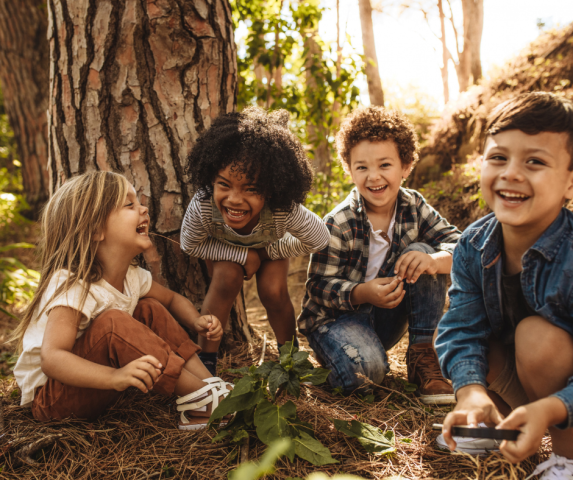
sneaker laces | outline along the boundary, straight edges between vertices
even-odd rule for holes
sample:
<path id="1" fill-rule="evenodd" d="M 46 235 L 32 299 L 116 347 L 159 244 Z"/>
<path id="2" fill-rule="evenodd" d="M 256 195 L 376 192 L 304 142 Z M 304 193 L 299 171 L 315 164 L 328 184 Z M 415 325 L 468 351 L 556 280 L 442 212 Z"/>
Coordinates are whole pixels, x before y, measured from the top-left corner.
<path id="1" fill-rule="evenodd" d="M 424 379 L 425 384 L 426 384 L 433 380 L 445 381 L 434 352 L 433 346 L 429 346 L 429 347 L 417 349 L 410 349 L 410 354 L 411 362 L 413 359 L 413 372 L 420 371 L 420 377 Z"/>
<path id="2" fill-rule="evenodd" d="M 528 480 L 537 475 L 545 471 L 544 478 L 550 480 L 562 480 L 566 478 L 563 474 L 569 475 L 569 479 L 573 477 L 573 460 L 553 453 L 548 460 L 538 465 L 531 475 L 524 480 Z"/>

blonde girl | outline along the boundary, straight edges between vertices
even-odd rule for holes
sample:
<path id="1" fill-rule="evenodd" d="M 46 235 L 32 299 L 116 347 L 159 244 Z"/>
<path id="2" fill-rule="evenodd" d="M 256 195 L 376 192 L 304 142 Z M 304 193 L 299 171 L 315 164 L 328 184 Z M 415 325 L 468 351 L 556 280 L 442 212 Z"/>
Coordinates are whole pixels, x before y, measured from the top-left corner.
<path id="1" fill-rule="evenodd" d="M 53 195 L 43 212 L 41 242 L 41 279 L 35 296 L 14 335 L 21 355 L 13 372 L 22 391 L 21 404 L 31 406 L 34 418 L 41 421 L 71 417 L 94 419 L 115 402 L 122 391 L 134 386 L 145 393 L 153 390 L 164 395 L 179 394 L 178 409 L 181 413 L 179 428 L 194 430 L 205 426 L 211 411 L 228 392 L 227 383 L 210 375 L 197 356 L 200 349 L 188 336 L 181 324 L 210 340 L 220 340 L 223 329 L 215 316 L 201 316 L 190 301 L 153 281 L 149 272 L 132 264 L 134 258 L 152 245 L 148 235 L 149 220 L 148 209 L 139 203 L 134 189 L 123 176 L 109 172 L 91 172 L 69 180 Z"/>

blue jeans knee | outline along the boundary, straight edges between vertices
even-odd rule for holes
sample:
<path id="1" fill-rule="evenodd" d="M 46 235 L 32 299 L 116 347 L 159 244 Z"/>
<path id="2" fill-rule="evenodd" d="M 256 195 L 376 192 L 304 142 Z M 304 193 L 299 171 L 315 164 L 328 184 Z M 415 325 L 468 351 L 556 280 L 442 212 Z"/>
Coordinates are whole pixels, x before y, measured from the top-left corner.
<path id="1" fill-rule="evenodd" d="M 365 380 L 357 375 L 362 375 L 369 379 L 376 384 L 380 384 L 389 370 L 389 366 L 386 352 L 373 327 L 370 314 L 362 312 L 353 312 L 343 315 L 335 321 L 321 326 L 308 336 L 309 343 L 326 368 L 331 370 L 328 380 L 331 386 L 342 388 L 345 394 L 349 394 L 364 386 Z"/>

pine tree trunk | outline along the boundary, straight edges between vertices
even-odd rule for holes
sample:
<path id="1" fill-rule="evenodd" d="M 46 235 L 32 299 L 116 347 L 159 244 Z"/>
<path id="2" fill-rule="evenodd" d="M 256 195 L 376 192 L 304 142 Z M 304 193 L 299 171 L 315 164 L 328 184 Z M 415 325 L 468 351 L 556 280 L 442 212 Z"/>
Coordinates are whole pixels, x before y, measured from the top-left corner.
<path id="1" fill-rule="evenodd" d="M 370 0 L 359 0 L 360 20 L 361 24 L 363 44 L 365 60 L 365 69 L 367 80 L 370 102 L 373 105 L 384 106 L 384 97 L 379 70 L 374 37 L 372 17 L 372 9 Z"/>
<path id="2" fill-rule="evenodd" d="M 482 75 L 480 53 L 481 40 L 483 28 L 483 0 L 462 0 L 463 20 L 463 50 L 459 56 L 459 64 L 456 69 L 458 74 L 459 88 L 460 92 L 466 91 L 469 86 L 478 82 Z"/>
<path id="3" fill-rule="evenodd" d="M 48 114 L 50 146 L 50 191 L 54 191 L 69 177 L 95 169 L 121 172 L 134 186 L 141 203 L 149 207 L 152 232 L 167 238 L 153 236 L 154 247 L 143 256 L 156 280 L 189 298 L 197 305 L 202 304 L 207 282 L 206 268 L 203 263 L 182 253 L 178 244 L 181 224 L 185 209 L 193 195 L 186 172 L 187 157 L 199 133 L 208 127 L 216 116 L 234 110 L 236 99 L 237 65 L 230 7 L 226 0 L 48 0 L 49 18 L 48 36 L 51 55 L 50 102 Z M 250 339 L 241 297 L 229 323 L 238 339 Z"/>
<path id="4" fill-rule="evenodd" d="M 445 17 L 442 0 L 438 0 L 438 6 L 440 21 L 441 29 L 442 57 L 443 64 L 441 68 L 441 73 L 443 86 L 444 102 L 446 105 L 449 101 L 449 89 L 448 66 L 448 62 L 449 58 L 447 45 L 446 40 Z"/>
<path id="5" fill-rule="evenodd" d="M 46 112 L 48 104 L 49 51 L 46 35 L 48 19 L 44 0 L 0 0 L 0 81 L 4 96 L 4 101 L 10 124 L 14 132 L 17 144 L 19 158 L 22 164 L 22 175 L 26 198 L 32 210 L 32 216 L 36 216 L 48 196 L 48 136 Z"/>

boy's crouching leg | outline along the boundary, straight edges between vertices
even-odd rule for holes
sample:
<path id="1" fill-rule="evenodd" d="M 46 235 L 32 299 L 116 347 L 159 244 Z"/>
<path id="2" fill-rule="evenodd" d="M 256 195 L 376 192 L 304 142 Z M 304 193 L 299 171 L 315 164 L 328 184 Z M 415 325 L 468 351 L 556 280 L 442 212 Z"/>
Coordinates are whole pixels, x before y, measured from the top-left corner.
<path id="1" fill-rule="evenodd" d="M 370 323 L 370 315 L 366 313 L 350 313 L 340 317 L 335 321 L 321 326 L 308 336 L 309 343 L 326 368 L 332 371 L 327 379 L 333 388 L 341 388 L 345 394 L 350 394 L 358 389 L 359 393 L 365 393 L 372 390 L 363 376 L 377 384 L 381 383 L 389 369 L 386 352 Z"/>
<path id="2" fill-rule="evenodd" d="M 552 395 L 565 387 L 568 381 L 573 375 L 573 337 L 563 330 L 539 316 L 534 316 L 523 319 L 519 324 L 515 332 L 516 364 L 517 373 L 521 383 L 531 402 Z M 573 429 L 562 429 L 551 426 L 550 431 L 552 439 L 554 453 L 569 458 L 573 458 Z"/>

